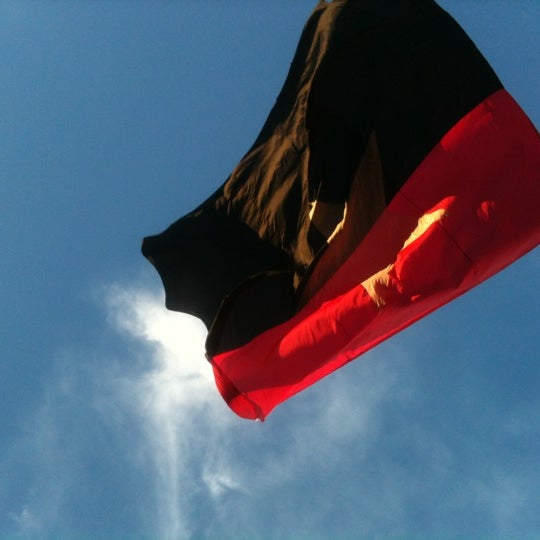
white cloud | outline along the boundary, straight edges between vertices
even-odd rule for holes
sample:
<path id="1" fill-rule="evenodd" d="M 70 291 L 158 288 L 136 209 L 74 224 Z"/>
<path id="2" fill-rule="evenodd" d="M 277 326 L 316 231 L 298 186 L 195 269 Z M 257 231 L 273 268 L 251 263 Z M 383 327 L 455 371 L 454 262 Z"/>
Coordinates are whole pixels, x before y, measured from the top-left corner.
<path id="1" fill-rule="evenodd" d="M 277 419 L 268 421 L 263 426 L 237 418 L 224 404 L 215 387 L 210 367 L 204 358 L 204 342 L 206 331 L 201 322 L 189 316 L 165 311 L 162 297 L 137 288 L 128 289 L 116 287 L 109 290 L 108 303 L 111 323 L 138 341 L 148 357 L 145 370 L 139 372 L 132 378 L 116 380 L 116 387 L 121 389 L 123 403 L 130 405 L 141 420 L 145 436 L 143 444 L 155 470 L 155 485 L 156 503 L 159 508 L 159 535 L 164 538 L 185 537 L 200 531 L 193 516 L 197 513 L 194 500 L 212 500 L 213 512 L 219 515 L 226 509 L 233 512 L 226 497 L 232 493 L 254 499 L 266 493 L 292 484 L 311 467 L 329 467 L 341 459 L 339 445 L 360 437 L 375 437 L 378 425 L 375 409 L 389 387 L 393 385 L 395 376 L 384 372 L 384 367 L 376 366 L 371 376 L 358 386 L 342 379 L 313 390 L 310 397 L 297 397 L 301 409 L 306 407 L 304 419 L 274 414 Z M 249 525 L 249 513 L 238 512 L 233 521 L 238 520 L 240 529 Z M 285 454 L 280 454 L 279 445 L 284 435 L 282 428 L 290 438 Z"/>
<path id="2" fill-rule="evenodd" d="M 0 486 L 7 499 L 8 516 L 4 530 L 0 519 L 0 537 L 3 532 L 18 538 L 47 538 L 54 526 L 64 521 L 64 513 L 67 495 L 73 487 L 73 482 L 77 477 L 76 469 L 79 468 L 77 443 L 73 436 L 72 425 L 79 420 L 77 411 L 68 409 L 73 405 L 74 379 L 68 371 L 58 369 L 52 378 L 44 381 L 42 400 L 32 415 L 25 421 L 20 430 L 21 436 L 13 441 L 4 441 L 0 447 L 3 451 L 0 455 Z"/>
<path id="3" fill-rule="evenodd" d="M 25 534 L 35 534 L 40 531 L 42 527 L 41 520 L 32 513 L 27 506 L 24 506 L 19 514 L 11 514 L 10 516 L 17 525 L 20 531 Z"/>
<path id="4" fill-rule="evenodd" d="M 203 472 L 202 479 L 208 488 L 210 493 L 214 498 L 224 494 L 229 491 L 247 492 L 237 481 L 235 481 L 232 477 L 231 473 L 226 471 L 214 471 L 209 463 L 207 469 Z"/>
<path id="5" fill-rule="evenodd" d="M 27 423 L 25 434 L 0 456 L 0 477 L 9 479 L 0 489 L 0 501 L 9 500 L 5 532 L 25 538 L 75 537 L 95 533 L 112 537 L 129 533 L 162 538 L 219 537 L 269 538 L 303 536 L 319 537 L 415 535 L 492 535 L 534 530 L 538 523 L 534 510 L 538 484 L 534 458 L 535 428 L 530 423 L 530 401 L 509 402 L 505 416 L 490 420 L 482 391 L 482 373 L 449 382 L 442 368 L 451 364 L 437 352 L 440 347 L 426 330 L 410 331 L 400 343 L 393 340 L 277 408 L 264 424 L 236 418 L 216 391 L 209 363 L 204 358 L 205 327 L 194 318 L 164 310 L 162 297 L 143 286 L 114 287 L 105 290 L 106 309 L 115 347 L 103 343 L 91 353 L 64 352 L 44 382 L 43 400 Z M 403 350 L 425 348 L 425 358 L 413 361 Z M 9 480 L 14 469 L 23 470 Z"/>
<path id="6" fill-rule="evenodd" d="M 186 538 L 191 532 L 189 520 L 191 494 L 198 489 L 196 459 L 203 458 L 216 433 L 208 429 L 208 422 L 218 414 L 222 405 L 216 395 L 210 366 L 204 357 L 204 344 L 206 329 L 200 320 L 186 315 L 164 310 L 162 298 L 137 288 L 127 289 L 117 287 L 110 290 L 108 297 L 109 312 L 116 326 L 141 342 L 142 349 L 148 356 L 147 368 L 130 379 L 116 380 L 122 390 L 124 405 L 131 407 L 142 423 L 145 438 L 141 443 L 146 446 L 147 454 L 154 469 L 156 502 L 158 519 L 158 533 L 161 538 Z M 212 480 L 211 491 L 216 491 L 216 482 Z M 216 425 L 227 425 L 226 419 Z"/>
<path id="7" fill-rule="evenodd" d="M 441 426 L 413 416 L 428 407 L 432 381 L 423 381 L 416 364 L 391 343 L 364 358 L 359 365 L 350 365 L 277 409 L 263 425 L 237 419 L 222 401 L 214 385 L 210 367 L 204 358 L 205 327 L 189 316 L 164 311 L 162 298 L 139 289 L 116 289 L 109 295 L 109 308 L 115 325 L 125 331 L 149 354 L 150 363 L 124 386 L 124 400 L 133 404 L 147 434 L 142 442 L 154 466 L 156 504 L 161 508 L 157 530 L 162 538 L 243 534 L 254 538 L 287 536 L 293 534 L 350 533 L 352 522 L 359 520 L 357 527 L 364 535 L 401 534 L 406 530 L 449 533 L 454 525 L 448 511 L 468 505 L 485 520 L 485 530 L 507 532 L 517 525 L 516 513 L 530 504 L 530 494 L 511 472 L 490 482 L 472 464 L 462 465 L 452 436 Z M 415 522 L 415 513 L 427 512 L 443 496 L 441 517 L 428 523 Z M 456 472 L 465 465 L 468 477 L 460 478 L 461 491 L 454 486 Z M 335 505 L 348 505 L 360 501 L 351 511 L 357 519 Z M 332 523 L 336 514 L 345 518 L 343 525 Z M 493 471 L 500 466 L 496 459 L 490 466 Z M 503 497 L 497 487 L 508 486 Z"/>

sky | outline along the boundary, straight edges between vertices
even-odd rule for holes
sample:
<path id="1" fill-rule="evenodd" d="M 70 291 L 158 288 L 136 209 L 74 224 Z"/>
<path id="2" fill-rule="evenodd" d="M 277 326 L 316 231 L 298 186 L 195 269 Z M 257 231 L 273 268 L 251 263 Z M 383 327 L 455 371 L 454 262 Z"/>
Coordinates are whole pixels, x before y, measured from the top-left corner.
<path id="1" fill-rule="evenodd" d="M 299 539 L 308 538 L 496 538 L 540 538 L 540 337 L 540 253 L 537 249 L 482 285 L 384 343 L 276 409 L 264 423 L 237 419 L 217 394 L 204 352 L 205 329 L 198 319 L 164 310 L 160 279 L 140 254 L 141 237 L 159 232 L 210 195 L 224 180 L 253 142 L 280 89 L 304 23 L 316 2 L 312 0 L 0 0 L 0 230 L 3 258 L 0 275 L 0 539 L 191 538 Z M 536 126 L 540 125 L 540 2 L 533 0 L 445 0 L 440 2 L 465 28 Z"/>

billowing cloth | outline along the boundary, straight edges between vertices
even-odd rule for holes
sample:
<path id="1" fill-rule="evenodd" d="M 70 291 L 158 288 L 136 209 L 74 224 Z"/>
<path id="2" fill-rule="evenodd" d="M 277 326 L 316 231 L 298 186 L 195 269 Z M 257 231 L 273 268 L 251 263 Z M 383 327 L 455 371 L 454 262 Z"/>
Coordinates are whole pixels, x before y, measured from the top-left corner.
<path id="1" fill-rule="evenodd" d="M 220 393 L 237 415 L 262 421 L 275 406 L 442 305 L 480 283 L 538 245 L 540 238 L 540 138 L 537 131 L 502 85 L 494 72 L 458 24 L 432 0 L 336 0 L 319 3 L 307 22 L 281 93 L 256 141 L 226 181 L 209 199 L 157 236 L 145 238 L 142 253 L 153 263 L 163 280 L 167 308 L 197 315 L 209 328 L 206 346 Z"/>

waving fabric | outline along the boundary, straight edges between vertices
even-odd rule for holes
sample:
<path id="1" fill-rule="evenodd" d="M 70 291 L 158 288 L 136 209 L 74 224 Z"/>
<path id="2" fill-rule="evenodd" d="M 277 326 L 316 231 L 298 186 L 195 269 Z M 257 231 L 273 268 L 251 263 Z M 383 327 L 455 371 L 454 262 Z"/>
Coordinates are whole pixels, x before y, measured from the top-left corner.
<path id="1" fill-rule="evenodd" d="M 195 210 L 158 235 L 145 238 L 142 252 L 158 270 L 165 288 L 167 308 L 198 315 L 208 326 L 207 355 L 212 363 L 219 391 L 237 415 L 263 420 L 275 406 L 442 305 L 480 283 L 538 245 L 540 238 L 540 138 L 537 131 L 503 86 L 489 65 L 457 23 L 431 0 L 336 0 L 318 4 L 305 26 L 285 84 L 258 138 L 224 184 Z"/>

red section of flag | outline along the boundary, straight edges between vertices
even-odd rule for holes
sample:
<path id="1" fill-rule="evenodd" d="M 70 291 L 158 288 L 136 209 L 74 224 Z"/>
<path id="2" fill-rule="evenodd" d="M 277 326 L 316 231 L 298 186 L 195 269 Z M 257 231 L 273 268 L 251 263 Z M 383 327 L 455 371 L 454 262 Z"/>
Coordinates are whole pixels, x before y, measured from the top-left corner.
<path id="1" fill-rule="evenodd" d="M 219 391 L 232 409 L 242 417 L 263 420 L 277 405 L 429 313 L 487 279 L 538 245 L 540 238 L 540 137 L 524 113 L 505 90 L 501 90 L 486 99 L 452 128 L 429 154 L 390 203 L 374 226 L 346 262 L 304 308 L 288 321 L 263 333 L 244 346 L 211 358 Z"/>

